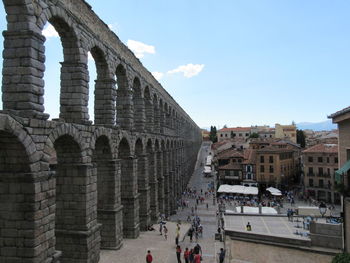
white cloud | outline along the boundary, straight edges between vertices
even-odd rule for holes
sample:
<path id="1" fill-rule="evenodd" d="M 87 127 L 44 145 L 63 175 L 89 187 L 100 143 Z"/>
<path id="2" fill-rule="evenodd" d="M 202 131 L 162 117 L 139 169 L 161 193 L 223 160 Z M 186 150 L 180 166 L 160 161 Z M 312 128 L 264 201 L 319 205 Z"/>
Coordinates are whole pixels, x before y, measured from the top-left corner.
<path id="1" fill-rule="evenodd" d="M 47 24 L 44 29 L 43 28 L 42 34 L 48 39 L 52 37 L 59 37 L 59 35 L 55 29 L 51 24 Z"/>
<path id="2" fill-rule="evenodd" d="M 144 43 L 133 40 L 128 40 L 127 42 L 127 46 L 132 50 L 137 58 L 141 58 L 143 57 L 145 53 L 154 54 L 155 54 L 155 47 L 150 45 L 144 44 Z"/>
<path id="3" fill-rule="evenodd" d="M 190 78 L 198 74 L 203 70 L 204 66 L 204 64 L 194 64 L 190 63 L 190 64 L 180 66 L 175 69 L 171 70 L 167 72 L 168 74 L 183 73 L 185 77 Z"/>
<path id="4" fill-rule="evenodd" d="M 164 75 L 164 73 L 155 71 L 156 72 L 151 72 L 152 74 L 155 78 L 155 79 L 159 81 Z"/>

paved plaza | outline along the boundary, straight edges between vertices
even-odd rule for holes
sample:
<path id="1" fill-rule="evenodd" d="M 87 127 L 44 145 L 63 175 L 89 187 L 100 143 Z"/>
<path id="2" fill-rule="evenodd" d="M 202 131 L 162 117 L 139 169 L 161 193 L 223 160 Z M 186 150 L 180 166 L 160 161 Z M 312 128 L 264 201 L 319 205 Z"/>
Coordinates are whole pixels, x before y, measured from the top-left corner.
<path id="1" fill-rule="evenodd" d="M 224 221 L 225 219 L 225 230 L 242 231 L 246 231 L 246 226 L 248 221 L 252 227 L 251 233 L 261 234 L 268 235 L 285 237 L 299 239 L 310 239 L 305 235 L 310 232 L 304 229 L 303 228 L 303 222 L 299 218 L 295 218 L 294 222 L 288 221 L 288 218 L 283 216 L 250 216 L 230 215 L 226 215 Z M 304 236 L 298 235 L 297 236 L 296 232 L 305 234 Z"/>

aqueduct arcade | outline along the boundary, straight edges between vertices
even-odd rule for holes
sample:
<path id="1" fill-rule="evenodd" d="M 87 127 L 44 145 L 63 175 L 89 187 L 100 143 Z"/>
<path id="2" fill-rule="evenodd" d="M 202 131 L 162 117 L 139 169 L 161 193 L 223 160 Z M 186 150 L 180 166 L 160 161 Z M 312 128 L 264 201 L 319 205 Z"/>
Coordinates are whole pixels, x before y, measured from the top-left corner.
<path id="1" fill-rule="evenodd" d="M 135 56 L 99 18 L 84 0 L 3 0 L 7 16 L 7 29 L 3 33 L 4 39 L 2 89 L 3 109 L 0 113 L 0 262 L 98 262 L 101 248 L 119 249 L 123 242 L 123 238 L 137 238 L 140 232 L 157 219 L 160 213 L 168 215 L 175 212 L 176 204 L 193 171 L 201 139 L 200 129 L 145 68 Z M 44 101 L 45 85 L 43 78 L 45 71 L 45 38 L 41 33 L 46 22 L 51 22 L 59 34 L 62 43 L 63 55 L 60 72 L 60 113 L 58 119 L 49 120 Z M 88 51 L 95 60 L 97 74 L 94 98 L 94 122 L 90 120 L 88 112 L 89 74 L 87 63 Z"/>

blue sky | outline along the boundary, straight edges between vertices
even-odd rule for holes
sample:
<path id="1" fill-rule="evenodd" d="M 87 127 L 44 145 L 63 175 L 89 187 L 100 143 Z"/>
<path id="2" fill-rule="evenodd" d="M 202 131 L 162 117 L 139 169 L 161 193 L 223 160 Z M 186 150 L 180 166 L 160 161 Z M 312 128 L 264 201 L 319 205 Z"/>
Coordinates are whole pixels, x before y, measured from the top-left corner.
<path id="1" fill-rule="evenodd" d="M 129 44 L 149 71 L 163 73 L 162 77 L 159 81 L 200 127 L 217 126 L 243 126 L 281 123 L 288 124 L 292 122 L 316 122 L 325 120 L 328 115 L 349 105 L 350 91 L 350 1 L 344 0 L 331 1 L 319 0 L 221 0 L 217 1 L 201 0 L 179 0 L 175 1 L 145 0 L 124 1 L 116 0 L 87 0 L 93 9 L 106 24 L 110 25 L 124 43 Z M 45 103 L 46 111 L 54 117 L 58 116 L 59 86 L 59 61 L 62 61 L 62 50 L 58 37 L 48 37 L 45 45 L 47 58 L 45 77 L 46 84 Z M 90 60 L 89 65 L 91 81 L 95 79 L 95 64 Z M 4 11 L 0 10 L 2 15 L 1 28 L 6 29 Z M 89 104 L 93 106 L 92 95 Z M 92 81 L 90 87 L 93 95 Z"/>

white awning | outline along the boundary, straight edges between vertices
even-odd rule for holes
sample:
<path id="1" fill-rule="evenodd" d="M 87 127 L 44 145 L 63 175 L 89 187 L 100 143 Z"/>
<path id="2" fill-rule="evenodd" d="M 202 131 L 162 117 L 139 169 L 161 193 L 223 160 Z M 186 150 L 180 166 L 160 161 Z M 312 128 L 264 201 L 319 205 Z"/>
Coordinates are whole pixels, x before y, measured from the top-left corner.
<path id="1" fill-rule="evenodd" d="M 254 195 L 258 195 L 258 188 L 256 187 L 249 187 L 241 185 L 231 185 L 223 184 L 225 185 L 221 185 L 218 190 L 219 193 L 233 193 L 237 194 Z"/>
<path id="2" fill-rule="evenodd" d="M 276 188 L 272 187 L 270 187 L 265 190 L 269 191 L 272 195 L 278 196 L 281 196 L 282 194 L 280 190 Z"/>
<path id="3" fill-rule="evenodd" d="M 207 173 L 211 173 L 212 171 L 210 166 L 205 166 L 204 169 L 204 171 L 202 172 Z"/>

